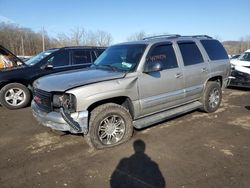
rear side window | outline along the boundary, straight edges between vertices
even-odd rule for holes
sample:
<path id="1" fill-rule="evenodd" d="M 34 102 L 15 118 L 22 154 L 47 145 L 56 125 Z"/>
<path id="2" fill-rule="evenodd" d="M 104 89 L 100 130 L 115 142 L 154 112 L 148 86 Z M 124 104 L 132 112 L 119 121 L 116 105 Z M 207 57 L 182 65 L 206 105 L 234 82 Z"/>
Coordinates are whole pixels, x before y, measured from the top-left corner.
<path id="1" fill-rule="evenodd" d="M 152 50 L 147 58 L 147 63 L 149 63 L 157 61 L 162 63 L 163 67 L 163 69 L 169 69 L 178 67 L 177 61 L 175 53 L 171 44 L 166 44 L 168 45 L 163 45 L 157 46 Z"/>
<path id="2" fill-rule="evenodd" d="M 90 55 L 91 51 L 89 50 L 74 50 L 72 53 L 72 63 L 73 65 L 80 64 L 85 64 L 90 63 L 92 62 L 91 57 L 91 53 Z"/>
<path id="3" fill-rule="evenodd" d="M 180 49 L 184 63 L 185 66 L 197 64 L 204 62 L 202 55 L 200 51 L 195 42 L 178 42 L 178 45 Z"/>
<path id="4" fill-rule="evenodd" d="M 228 59 L 228 57 L 227 53 L 222 45 L 219 41 L 215 40 L 203 40 L 199 41 L 201 42 L 206 51 L 208 55 L 211 60 L 215 60 Z"/>

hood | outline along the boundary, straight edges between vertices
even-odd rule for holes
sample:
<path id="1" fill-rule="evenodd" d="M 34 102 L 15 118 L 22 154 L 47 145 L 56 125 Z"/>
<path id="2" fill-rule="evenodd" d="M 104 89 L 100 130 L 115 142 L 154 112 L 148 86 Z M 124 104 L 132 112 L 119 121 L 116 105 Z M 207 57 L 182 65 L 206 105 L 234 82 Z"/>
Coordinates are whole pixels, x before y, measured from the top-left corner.
<path id="1" fill-rule="evenodd" d="M 232 60 L 231 59 L 230 63 L 236 66 L 240 66 L 249 67 L 250 65 L 250 61 L 243 61 L 236 59 Z"/>
<path id="2" fill-rule="evenodd" d="M 126 74 L 123 72 L 116 72 L 108 70 L 102 69 L 93 69 L 89 68 L 87 69 L 70 71 L 53 74 L 40 78 L 34 82 L 33 86 L 36 88 L 49 92 L 53 91 L 62 92 L 63 92 L 69 89 L 80 86 L 97 82 L 110 80 L 115 79 L 123 78 Z"/>
<path id="3" fill-rule="evenodd" d="M 6 69 L 12 69 L 10 68 L 21 66 L 25 66 L 25 63 L 11 52 L 2 46 L 0 44 L 0 71 Z"/>
<path id="4" fill-rule="evenodd" d="M 248 68 L 240 66 L 235 66 L 235 70 L 245 73 L 246 73 L 250 75 L 250 68 Z"/>

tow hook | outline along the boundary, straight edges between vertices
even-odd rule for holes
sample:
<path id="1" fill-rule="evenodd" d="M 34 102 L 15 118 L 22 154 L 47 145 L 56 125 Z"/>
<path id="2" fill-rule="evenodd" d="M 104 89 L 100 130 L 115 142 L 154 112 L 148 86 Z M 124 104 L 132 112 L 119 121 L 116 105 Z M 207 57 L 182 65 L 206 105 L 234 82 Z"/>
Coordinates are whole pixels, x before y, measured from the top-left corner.
<path id="1" fill-rule="evenodd" d="M 85 136 L 88 132 L 87 128 L 84 128 L 82 129 L 78 122 L 74 121 L 74 119 L 66 112 L 65 112 L 63 108 L 60 108 L 60 112 L 63 118 L 68 124 L 68 125 L 78 133 L 83 133 Z"/>

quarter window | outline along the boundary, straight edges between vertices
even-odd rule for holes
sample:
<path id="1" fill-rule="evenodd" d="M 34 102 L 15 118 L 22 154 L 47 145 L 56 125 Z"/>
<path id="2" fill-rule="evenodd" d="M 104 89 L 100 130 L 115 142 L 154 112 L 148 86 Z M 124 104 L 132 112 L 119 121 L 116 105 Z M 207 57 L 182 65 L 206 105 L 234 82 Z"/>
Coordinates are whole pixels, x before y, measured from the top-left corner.
<path id="1" fill-rule="evenodd" d="M 85 64 L 90 63 L 92 62 L 91 57 L 90 51 L 88 50 L 75 50 L 74 52 L 73 50 L 72 57 L 72 64 Z"/>
<path id="2" fill-rule="evenodd" d="M 152 50 L 147 58 L 147 63 L 160 62 L 162 63 L 163 67 L 163 69 L 169 69 L 178 67 L 176 56 L 173 48 L 171 44 L 167 44 L 169 45 L 163 45 L 157 46 Z"/>
<path id="3" fill-rule="evenodd" d="M 178 45 L 180 49 L 184 63 L 185 66 L 197 64 L 204 62 L 203 58 L 200 51 L 197 46 L 195 42 L 178 42 Z"/>
<path id="4" fill-rule="evenodd" d="M 201 40 L 201 42 L 206 51 L 208 55 L 211 60 L 215 60 L 228 59 L 228 57 L 227 53 L 222 45 L 219 41 L 215 40 Z"/>

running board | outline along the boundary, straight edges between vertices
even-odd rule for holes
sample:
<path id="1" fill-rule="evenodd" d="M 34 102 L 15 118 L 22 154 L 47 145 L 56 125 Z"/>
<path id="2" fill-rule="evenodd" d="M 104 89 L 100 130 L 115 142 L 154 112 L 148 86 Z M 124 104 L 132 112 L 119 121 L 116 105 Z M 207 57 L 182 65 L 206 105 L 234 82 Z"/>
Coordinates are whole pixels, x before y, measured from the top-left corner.
<path id="1" fill-rule="evenodd" d="M 202 103 L 198 101 L 197 101 L 181 106 L 165 111 L 155 114 L 145 117 L 138 119 L 134 121 L 133 122 L 134 127 L 138 129 L 144 128 L 154 124 L 180 115 L 191 111 L 197 109 L 202 106 Z"/>

